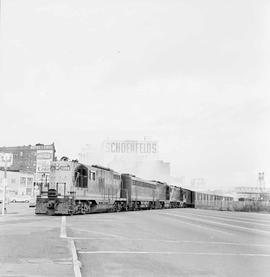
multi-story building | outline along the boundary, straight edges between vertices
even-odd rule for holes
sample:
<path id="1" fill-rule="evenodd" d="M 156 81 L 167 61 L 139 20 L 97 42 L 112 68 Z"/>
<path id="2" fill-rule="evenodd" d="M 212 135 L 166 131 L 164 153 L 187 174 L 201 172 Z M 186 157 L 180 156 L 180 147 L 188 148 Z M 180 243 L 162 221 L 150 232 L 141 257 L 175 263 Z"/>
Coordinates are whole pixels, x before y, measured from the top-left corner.
<path id="1" fill-rule="evenodd" d="M 32 196 L 34 193 L 34 173 L 28 173 L 19 171 L 7 170 L 7 184 L 6 186 L 7 198 L 12 199 L 13 196 L 23 196 L 27 195 Z M 2 192 L 4 176 L 4 170 L 0 170 L 0 187 L 1 201 L 2 199 Z"/>
<path id="2" fill-rule="evenodd" d="M 5 153 L 13 153 L 13 164 L 9 168 L 9 170 L 28 172 L 35 173 L 40 171 L 42 172 L 42 161 L 47 160 L 51 161 L 55 159 L 55 148 L 54 144 L 47 145 L 41 144 L 35 144 L 37 145 L 20 146 L 4 147 L 0 147 L 0 152 Z M 44 162 L 48 165 L 48 163 Z M 43 169 L 43 171 L 47 169 Z"/>
<path id="3" fill-rule="evenodd" d="M 40 144 L 24 146 L 0 147 L 0 152 L 5 153 L 13 153 L 13 163 L 8 169 L 12 171 L 17 171 L 30 173 L 35 175 L 35 182 L 44 182 L 45 178 L 48 182 L 49 178 L 50 166 L 51 161 L 55 161 L 55 152 L 56 152 L 55 148 L 54 143 L 49 145 Z"/>

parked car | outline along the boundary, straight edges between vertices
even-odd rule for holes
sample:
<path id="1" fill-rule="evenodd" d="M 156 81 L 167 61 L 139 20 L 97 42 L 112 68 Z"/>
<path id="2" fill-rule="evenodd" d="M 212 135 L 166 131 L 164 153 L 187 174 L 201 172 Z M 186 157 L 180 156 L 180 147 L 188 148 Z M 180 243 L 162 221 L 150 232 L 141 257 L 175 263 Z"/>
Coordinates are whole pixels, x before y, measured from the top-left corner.
<path id="1" fill-rule="evenodd" d="M 10 198 L 10 202 L 15 203 L 26 203 L 30 202 L 31 198 L 29 195 L 21 195 L 19 196 L 14 196 Z"/>
<path id="2" fill-rule="evenodd" d="M 36 207 L 36 198 L 31 198 L 29 202 L 29 207 Z"/>

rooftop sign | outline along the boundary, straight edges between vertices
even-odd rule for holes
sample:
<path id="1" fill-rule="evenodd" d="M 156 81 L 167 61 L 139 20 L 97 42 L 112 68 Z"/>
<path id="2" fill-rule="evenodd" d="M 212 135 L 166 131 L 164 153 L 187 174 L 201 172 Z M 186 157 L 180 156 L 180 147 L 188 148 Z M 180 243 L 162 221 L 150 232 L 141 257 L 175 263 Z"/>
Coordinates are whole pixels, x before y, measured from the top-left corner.
<path id="1" fill-rule="evenodd" d="M 117 154 L 157 154 L 158 150 L 157 143 L 156 141 L 150 141 L 142 140 L 144 141 L 126 140 L 122 141 L 118 140 L 109 140 L 111 141 L 106 141 L 104 145 L 104 149 L 106 153 Z"/>

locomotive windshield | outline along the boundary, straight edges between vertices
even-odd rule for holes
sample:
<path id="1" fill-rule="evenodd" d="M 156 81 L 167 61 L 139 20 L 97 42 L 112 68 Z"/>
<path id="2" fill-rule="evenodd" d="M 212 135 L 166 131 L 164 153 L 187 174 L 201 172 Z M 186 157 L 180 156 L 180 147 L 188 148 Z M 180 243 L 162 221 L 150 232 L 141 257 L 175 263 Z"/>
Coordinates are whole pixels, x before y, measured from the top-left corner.
<path id="1" fill-rule="evenodd" d="M 74 175 L 75 181 L 75 185 L 76 187 L 80 187 L 84 188 L 87 187 L 88 177 L 88 171 L 87 167 L 83 166 L 84 165 L 80 165 L 76 168 L 75 173 L 75 177 Z"/>

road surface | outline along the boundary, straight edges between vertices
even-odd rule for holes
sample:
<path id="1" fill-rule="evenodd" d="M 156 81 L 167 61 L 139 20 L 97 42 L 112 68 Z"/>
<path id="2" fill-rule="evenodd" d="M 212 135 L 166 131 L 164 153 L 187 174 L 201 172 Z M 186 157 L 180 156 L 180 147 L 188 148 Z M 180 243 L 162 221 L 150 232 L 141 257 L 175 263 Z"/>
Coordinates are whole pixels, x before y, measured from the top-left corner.
<path id="1" fill-rule="evenodd" d="M 106 214 L 100 214 L 81 216 L 67 217 L 67 236 L 74 240 L 79 259 L 82 265 L 81 270 L 82 276 L 222 276 L 270 276 L 270 214 L 241 213 L 188 209 L 171 209 L 169 210 L 159 210 Z"/>
<path id="2" fill-rule="evenodd" d="M 33 208 L 29 208 L 27 204 L 9 204 L 8 209 L 8 214 L 0 217 L 0 276 L 81 276 L 85 277 L 94 276 L 162 276 L 239 276 L 270 276 L 270 214 L 242 213 L 188 209 L 173 209 L 115 213 L 109 213 L 64 217 L 35 216 Z"/>

